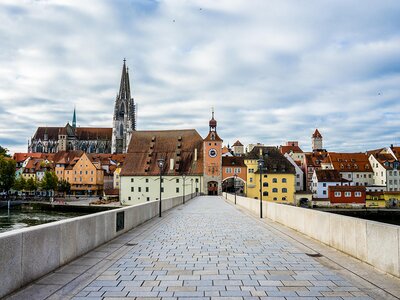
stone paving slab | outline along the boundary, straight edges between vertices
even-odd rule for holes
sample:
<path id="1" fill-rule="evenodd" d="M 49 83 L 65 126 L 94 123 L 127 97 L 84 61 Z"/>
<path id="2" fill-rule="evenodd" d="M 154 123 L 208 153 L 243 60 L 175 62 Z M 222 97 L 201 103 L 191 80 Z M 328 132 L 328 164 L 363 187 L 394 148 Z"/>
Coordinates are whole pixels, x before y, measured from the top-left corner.
<path id="1" fill-rule="evenodd" d="M 205 196 L 196 198 L 179 209 L 174 209 L 161 219 L 154 220 L 141 229 L 131 231 L 60 269 L 20 292 L 13 295 L 10 299 L 113 299 L 187 299 L 229 300 L 305 299 L 382 299 L 364 291 L 363 287 L 338 274 L 334 269 L 307 255 L 302 248 L 281 235 L 272 227 L 238 210 L 220 197 L 209 197 Z M 73 279 L 80 271 L 83 280 Z M 132 246 L 124 246 L 128 241 Z"/>

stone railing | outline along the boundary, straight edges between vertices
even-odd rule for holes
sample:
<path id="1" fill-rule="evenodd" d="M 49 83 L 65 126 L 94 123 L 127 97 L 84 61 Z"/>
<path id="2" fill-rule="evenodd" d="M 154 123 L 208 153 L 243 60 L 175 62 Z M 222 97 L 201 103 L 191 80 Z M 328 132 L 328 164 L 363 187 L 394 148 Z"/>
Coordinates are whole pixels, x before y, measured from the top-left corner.
<path id="1" fill-rule="evenodd" d="M 263 209 L 263 216 L 274 221 L 282 224 L 334 248 L 352 256 L 375 267 L 380 270 L 400 278 L 400 226 L 329 213 L 310 209 L 275 203 L 263 201 L 262 205 Z M 259 200 L 236 196 L 236 204 L 245 209 L 258 216 L 260 207 Z M 234 203 L 234 195 L 224 193 L 224 197 L 230 202 Z"/>
<path id="2" fill-rule="evenodd" d="M 103 244 L 139 225 L 159 215 L 159 201 L 150 201 L 137 205 L 124 207 L 83 216 L 11 231 L 0 234 L 0 298 L 29 283 Z M 178 197 L 162 200 L 162 212 L 182 204 L 183 199 Z M 189 201 L 194 195 L 187 195 L 185 202 Z"/>

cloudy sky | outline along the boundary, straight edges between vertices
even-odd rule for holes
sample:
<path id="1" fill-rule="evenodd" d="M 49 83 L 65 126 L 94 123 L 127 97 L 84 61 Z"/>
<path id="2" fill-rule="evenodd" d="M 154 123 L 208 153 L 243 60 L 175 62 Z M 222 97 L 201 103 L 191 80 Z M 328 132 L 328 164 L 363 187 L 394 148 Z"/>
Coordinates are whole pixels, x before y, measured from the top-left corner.
<path id="1" fill-rule="evenodd" d="M 73 0 L 22 1 L 2 0 L 0 6 L 0 144 L 13 151 L 26 151 L 27 142 L 38 126 L 62 126 L 71 121 L 74 105 L 77 110 L 78 125 L 111 127 L 115 96 L 118 91 L 123 58 L 127 59 L 134 99 L 138 105 L 138 129 L 196 128 L 204 137 L 208 129 L 211 107 L 215 107 L 219 134 L 227 144 L 239 139 L 245 144 L 259 142 L 277 146 L 288 140 L 298 140 L 304 150 L 311 150 L 310 136 L 317 126 L 324 137 L 324 146 L 332 151 L 358 151 L 400 143 L 400 2 L 381 0 L 284 1 L 248 0 L 199 0 L 195 1 L 173 0 L 164 1 L 140 0 L 129 1 Z"/>

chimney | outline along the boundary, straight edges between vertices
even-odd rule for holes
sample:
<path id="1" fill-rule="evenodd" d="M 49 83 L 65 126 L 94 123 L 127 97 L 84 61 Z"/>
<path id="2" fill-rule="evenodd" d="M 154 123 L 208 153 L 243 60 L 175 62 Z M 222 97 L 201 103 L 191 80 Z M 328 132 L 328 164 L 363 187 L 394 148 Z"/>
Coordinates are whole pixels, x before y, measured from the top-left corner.
<path id="1" fill-rule="evenodd" d="M 197 148 L 195 148 L 194 151 L 194 161 L 197 161 Z"/>
<path id="2" fill-rule="evenodd" d="M 170 170 L 171 172 L 174 168 L 174 160 L 172 157 L 170 160 Z"/>

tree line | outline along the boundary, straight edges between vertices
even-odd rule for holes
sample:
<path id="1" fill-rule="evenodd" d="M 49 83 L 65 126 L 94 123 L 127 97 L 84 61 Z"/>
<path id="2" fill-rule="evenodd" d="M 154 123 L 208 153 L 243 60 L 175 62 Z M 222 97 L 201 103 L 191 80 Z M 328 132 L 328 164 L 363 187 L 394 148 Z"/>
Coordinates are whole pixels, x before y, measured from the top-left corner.
<path id="1" fill-rule="evenodd" d="M 66 194 L 70 194 L 71 187 L 69 182 L 65 180 L 59 180 L 55 173 L 51 171 L 46 171 L 42 180 L 39 182 L 33 178 L 26 179 L 21 175 L 16 179 L 16 163 L 11 157 L 8 153 L 7 149 L 0 146 L 0 191 L 9 195 L 11 190 L 25 192 L 35 192 L 39 190 L 46 191 L 56 191 L 60 193 Z"/>

